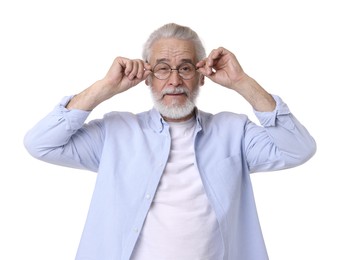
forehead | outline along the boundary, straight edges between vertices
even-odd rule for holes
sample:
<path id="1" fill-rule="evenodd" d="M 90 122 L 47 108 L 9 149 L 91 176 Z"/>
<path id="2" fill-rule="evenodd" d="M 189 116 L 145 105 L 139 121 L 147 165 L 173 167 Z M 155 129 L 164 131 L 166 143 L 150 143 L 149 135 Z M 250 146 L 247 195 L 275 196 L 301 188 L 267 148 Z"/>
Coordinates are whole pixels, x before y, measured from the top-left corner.
<path id="1" fill-rule="evenodd" d="M 167 61 L 171 63 L 177 64 L 183 60 L 189 60 L 195 62 L 196 55 L 194 45 L 191 41 L 182 40 L 171 38 L 161 39 L 157 41 L 153 44 L 151 48 L 150 63 L 155 63 L 159 60 Z"/>

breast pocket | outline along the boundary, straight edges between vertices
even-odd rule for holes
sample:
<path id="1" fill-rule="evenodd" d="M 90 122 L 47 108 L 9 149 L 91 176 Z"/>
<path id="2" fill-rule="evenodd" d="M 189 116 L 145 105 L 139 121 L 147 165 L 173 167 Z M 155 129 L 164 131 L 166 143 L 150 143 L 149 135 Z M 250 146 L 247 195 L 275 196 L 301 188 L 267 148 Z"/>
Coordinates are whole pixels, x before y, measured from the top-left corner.
<path id="1" fill-rule="evenodd" d="M 241 155 L 239 154 L 217 161 L 205 170 L 205 173 L 210 186 L 219 202 L 224 205 L 229 204 L 239 198 L 240 192 L 242 188 L 243 176 L 243 164 Z"/>

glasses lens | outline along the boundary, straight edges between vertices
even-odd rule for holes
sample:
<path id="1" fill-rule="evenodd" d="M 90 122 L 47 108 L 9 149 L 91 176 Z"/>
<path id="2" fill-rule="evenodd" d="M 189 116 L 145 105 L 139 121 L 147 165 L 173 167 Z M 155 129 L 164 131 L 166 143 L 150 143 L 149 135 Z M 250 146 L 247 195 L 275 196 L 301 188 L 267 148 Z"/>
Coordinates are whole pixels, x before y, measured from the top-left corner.
<path id="1" fill-rule="evenodd" d="M 161 63 L 163 62 L 156 64 L 154 68 L 153 67 L 153 72 L 155 77 L 161 80 L 164 80 L 168 78 L 173 70 L 177 70 L 179 74 L 180 77 L 187 80 L 193 78 L 196 72 L 196 68 L 193 64 L 189 63 L 184 63 L 179 66 L 178 69 L 173 69 L 166 63 Z"/>
<path id="2" fill-rule="evenodd" d="M 162 80 L 163 79 L 167 79 L 169 76 L 171 71 L 171 67 L 168 64 L 164 63 L 160 63 L 156 65 L 153 70 L 154 74 L 155 77 Z"/>
<path id="3" fill-rule="evenodd" d="M 181 65 L 180 66 L 178 69 L 180 76 L 184 79 L 189 79 L 193 78 L 196 72 L 196 69 L 194 65 L 190 63 L 185 63 Z"/>

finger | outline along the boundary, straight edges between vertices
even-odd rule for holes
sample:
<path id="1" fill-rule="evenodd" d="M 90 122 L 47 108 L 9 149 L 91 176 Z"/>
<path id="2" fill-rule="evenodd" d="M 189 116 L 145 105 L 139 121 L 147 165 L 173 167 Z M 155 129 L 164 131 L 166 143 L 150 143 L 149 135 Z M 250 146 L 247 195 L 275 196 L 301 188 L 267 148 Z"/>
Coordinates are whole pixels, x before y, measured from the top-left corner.
<path id="1" fill-rule="evenodd" d="M 202 60 L 201 60 L 198 62 L 196 64 L 197 71 L 201 72 L 203 74 L 205 73 L 205 69 L 204 69 L 206 62 L 206 58 Z"/>
<path id="2" fill-rule="evenodd" d="M 143 62 L 144 68 L 146 70 L 152 70 L 152 66 L 148 63 L 147 62 Z"/>
<path id="3" fill-rule="evenodd" d="M 210 66 L 214 66 L 218 63 L 221 58 L 226 57 L 233 57 L 233 53 L 232 53 L 226 49 L 222 47 L 220 47 L 212 51 L 208 58 L 208 65 Z"/>
<path id="4" fill-rule="evenodd" d="M 143 80 L 147 79 L 148 76 L 152 74 L 152 71 L 150 70 L 145 70 L 143 74 L 142 79 Z"/>
<path id="5" fill-rule="evenodd" d="M 213 50 L 212 50 L 209 56 L 208 55 L 207 62 L 208 66 L 213 66 L 215 61 L 216 60 L 218 59 L 225 54 L 225 49 L 221 47 L 218 48 Z"/>
<path id="6" fill-rule="evenodd" d="M 126 76 L 130 79 L 128 80 L 132 80 L 136 78 L 141 78 L 143 74 L 142 70 L 142 66 L 141 62 L 138 61 L 140 60 L 132 60 L 128 63 L 127 64 L 127 68 L 126 66 L 125 72 Z"/>
<path id="7" fill-rule="evenodd" d="M 206 62 L 205 68 L 208 74 L 212 74 L 213 73 L 213 69 L 216 64 L 219 60 L 224 54 L 224 49 L 220 47 L 221 48 L 213 49 L 211 52 L 208 56 Z"/>
<path id="8" fill-rule="evenodd" d="M 127 59 L 125 60 L 124 61 L 124 72 L 125 76 L 127 76 L 128 77 L 133 69 L 133 61 L 128 59 Z"/>
<path id="9" fill-rule="evenodd" d="M 199 60 L 201 61 L 197 62 L 196 66 L 197 68 L 201 68 L 205 66 L 206 62 L 206 59 L 202 59 L 204 60 Z"/>
<path id="10" fill-rule="evenodd" d="M 136 78 L 138 78 L 139 69 L 139 65 L 138 61 L 134 60 L 133 63 L 132 71 L 130 72 L 129 77 L 132 80 Z"/>
<path id="11" fill-rule="evenodd" d="M 138 69 L 137 76 L 135 76 L 139 79 L 142 79 L 144 75 L 145 70 L 145 66 L 143 61 L 141 60 L 139 60 L 137 61 L 138 65 Z"/>
<path id="12" fill-rule="evenodd" d="M 213 72 L 213 64 L 214 66 L 213 61 L 212 63 L 210 59 L 207 59 L 204 67 L 205 71 L 205 72 L 207 75 L 211 75 Z"/>
<path id="13" fill-rule="evenodd" d="M 128 77 L 129 77 L 130 80 L 132 80 L 136 78 L 138 78 L 139 69 L 139 65 L 138 61 L 134 60 L 133 59 L 132 65 L 132 69 Z"/>

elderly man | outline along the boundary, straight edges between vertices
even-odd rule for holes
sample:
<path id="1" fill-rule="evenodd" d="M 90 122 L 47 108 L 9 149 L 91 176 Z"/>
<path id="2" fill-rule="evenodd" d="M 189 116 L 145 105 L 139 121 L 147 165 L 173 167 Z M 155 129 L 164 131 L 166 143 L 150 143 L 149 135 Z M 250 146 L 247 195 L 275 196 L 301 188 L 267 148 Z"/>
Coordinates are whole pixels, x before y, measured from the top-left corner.
<path id="1" fill-rule="evenodd" d="M 207 57 L 204 48 L 197 34 L 188 27 L 167 23 L 152 33 L 144 46 L 143 59 L 132 59 L 117 57 L 104 78 L 96 82 L 77 95 L 66 97 L 25 135 L 25 146 L 34 157 L 51 163 L 93 171 L 98 173 L 92 200 L 77 254 L 76 260 L 195 260 L 263 260 L 268 259 L 258 218 L 251 185 L 250 172 L 271 171 L 297 166 L 307 161 L 315 152 L 316 146 L 314 140 L 279 97 L 268 93 L 255 80 L 245 73 L 234 55 L 223 47 L 212 50 Z M 196 106 L 196 97 L 207 79 L 238 93 L 251 105 L 261 125 L 251 122 L 246 116 L 230 112 L 222 112 L 215 115 L 201 111 Z M 155 106 L 149 111 L 134 114 L 125 112 L 109 112 L 103 118 L 84 123 L 90 112 L 102 102 L 138 84 L 144 81 L 150 87 Z"/>

